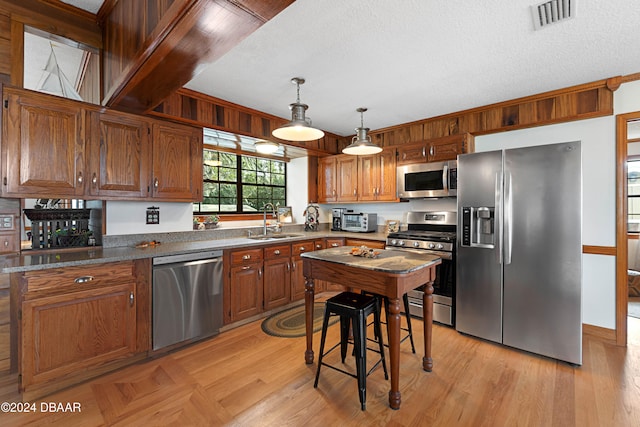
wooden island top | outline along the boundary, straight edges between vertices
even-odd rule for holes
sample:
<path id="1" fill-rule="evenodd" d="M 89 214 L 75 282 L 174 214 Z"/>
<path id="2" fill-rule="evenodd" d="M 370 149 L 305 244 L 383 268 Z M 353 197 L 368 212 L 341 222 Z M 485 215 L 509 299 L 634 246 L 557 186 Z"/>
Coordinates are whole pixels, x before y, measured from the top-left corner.
<path id="1" fill-rule="evenodd" d="M 314 280 L 323 280 L 385 296 L 390 300 L 387 315 L 389 338 L 391 389 L 389 393 L 389 404 L 392 409 L 399 409 L 401 401 L 399 386 L 400 306 L 401 297 L 407 292 L 425 284 L 423 306 L 424 336 L 425 354 L 423 358 L 423 369 L 431 372 L 433 365 L 431 354 L 431 336 L 433 313 L 433 282 L 435 278 L 436 266 L 442 262 L 438 256 L 395 250 L 375 250 L 380 253 L 374 258 L 351 255 L 352 246 L 334 248 L 303 253 L 303 270 L 306 281 L 305 286 L 306 341 L 305 362 L 310 365 L 314 361 L 313 344 L 313 305 L 315 294 Z"/>

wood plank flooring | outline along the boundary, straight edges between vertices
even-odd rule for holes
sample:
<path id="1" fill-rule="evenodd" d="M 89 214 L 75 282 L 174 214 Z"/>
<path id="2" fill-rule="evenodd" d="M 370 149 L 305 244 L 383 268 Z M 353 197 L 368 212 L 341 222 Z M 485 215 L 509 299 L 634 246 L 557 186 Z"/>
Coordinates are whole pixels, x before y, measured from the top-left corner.
<path id="1" fill-rule="evenodd" d="M 576 367 L 462 335 L 450 328 L 434 325 L 433 351 L 434 372 L 428 373 L 421 370 L 421 354 L 411 354 L 408 342 L 402 343 L 400 385 L 403 400 L 399 411 L 388 408 L 389 382 L 384 380 L 381 368 L 374 371 L 367 380 L 367 411 L 360 410 L 355 379 L 326 368 L 322 369 L 318 389 L 313 388 L 316 365 L 304 364 L 305 338 L 280 338 L 268 336 L 262 332 L 259 321 L 226 332 L 209 340 L 153 360 L 137 364 L 49 396 L 37 402 L 38 413 L 18 414 L 0 413 L 0 426 L 13 426 L 51 424 L 65 426 L 149 426 L 153 425 L 200 426 L 340 426 L 351 425 L 418 426 L 640 426 L 640 319 L 629 318 L 629 345 L 625 349 L 586 335 L 584 339 L 583 366 Z M 40 412 L 41 402 L 80 402 L 82 413 Z M 413 321 L 417 349 L 422 349 L 422 322 Z M 328 343 L 338 339 L 338 325 L 334 325 L 328 338 Z M 314 338 L 317 361 L 319 332 Z"/>

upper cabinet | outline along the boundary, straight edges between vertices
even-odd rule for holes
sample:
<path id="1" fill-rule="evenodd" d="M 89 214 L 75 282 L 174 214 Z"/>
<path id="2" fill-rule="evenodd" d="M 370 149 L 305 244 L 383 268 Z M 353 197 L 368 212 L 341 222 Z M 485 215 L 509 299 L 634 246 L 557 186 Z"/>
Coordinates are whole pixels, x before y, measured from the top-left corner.
<path id="1" fill-rule="evenodd" d="M 436 138 L 416 143 L 401 145 L 397 147 L 398 156 L 397 161 L 397 165 L 437 161 L 455 160 L 458 154 L 462 154 L 474 151 L 474 136 L 468 133 L 454 135 Z"/>
<path id="2" fill-rule="evenodd" d="M 197 128 L 109 110 L 101 110 L 84 103 L 16 88 L 4 88 L 4 99 L 2 161 L 3 169 L 2 196 L 7 197 L 112 199 L 128 200 L 189 201 L 202 200 L 202 130 Z"/>
<path id="3" fill-rule="evenodd" d="M 396 201 L 396 175 L 395 171 L 396 165 L 396 152 L 395 147 L 387 147 L 380 154 L 365 156 L 339 155 L 322 158 L 318 161 L 319 192 L 319 203 L 342 202 L 379 201 Z"/>
<path id="4" fill-rule="evenodd" d="M 3 179 L 2 186 L 2 195 L 6 197 L 21 197 L 25 195 L 70 198 L 84 195 L 85 174 L 85 142 L 86 112 L 74 103 L 61 98 L 15 89 L 5 88 L 3 99 L 4 104 L 2 150 Z"/>
<path id="5" fill-rule="evenodd" d="M 104 113 L 91 112 L 91 152 L 88 160 L 90 164 L 89 170 L 91 174 L 88 192 L 91 196 L 100 197 L 145 198 L 148 194 L 150 171 L 150 151 L 149 124 L 147 120 L 137 116 L 108 111 Z"/>
<path id="6" fill-rule="evenodd" d="M 202 161 L 203 153 L 202 131 L 193 127 L 156 121 L 153 125 L 152 135 L 153 139 L 153 163 L 152 196 L 157 199 L 190 201 L 197 200 L 202 200 L 203 170 Z"/>

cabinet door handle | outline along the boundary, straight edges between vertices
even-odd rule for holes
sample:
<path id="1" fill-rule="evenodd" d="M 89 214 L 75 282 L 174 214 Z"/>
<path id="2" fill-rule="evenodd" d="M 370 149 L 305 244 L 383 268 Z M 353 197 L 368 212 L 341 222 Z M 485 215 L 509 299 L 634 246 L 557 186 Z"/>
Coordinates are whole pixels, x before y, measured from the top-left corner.
<path id="1" fill-rule="evenodd" d="M 97 183 L 97 176 L 95 172 L 94 171 L 92 178 L 92 184 L 95 186 Z"/>
<path id="2" fill-rule="evenodd" d="M 134 305 L 134 295 L 133 291 L 131 291 L 129 297 L 129 303 L 131 307 Z"/>
<path id="3" fill-rule="evenodd" d="M 316 249 L 322 249 L 322 245 L 320 244 L 316 244 Z"/>
<path id="4" fill-rule="evenodd" d="M 290 272 L 291 270 L 291 265 L 288 261 L 287 266 L 287 271 Z"/>
<path id="5" fill-rule="evenodd" d="M 78 175 L 77 182 L 81 184 L 83 181 L 83 177 L 82 172 L 79 172 Z"/>
<path id="6" fill-rule="evenodd" d="M 426 147 L 422 147 L 422 157 L 426 157 Z"/>
<path id="7" fill-rule="evenodd" d="M 159 186 L 159 181 L 156 177 L 154 180 L 154 188 L 156 188 L 156 190 Z"/>
<path id="8" fill-rule="evenodd" d="M 431 145 L 430 150 L 429 152 L 430 156 L 434 156 L 434 152 L 435 150 L 433 145 L 432 147 Z"/>
<path id="9" fill-rule="evenodd" d="M 304 252 L 305 251 L 305 247 L 300 247 L 300 252 Z"/>
<path id="10" fill-rule="evenodd" d="M 406 152 L 403 152 L 402 159 L 405 160 L 407 155 Z"/>
<path id="11" fill-rule="evenodd" d="M 258 275 L 259 279 L 262 279 L 262 269 L 258 269 Z"/>
<path id="12" fill-rule="evenodd" d="M 357 189 L 354 189 L 353 191 L 353 195 L 354 197 L 357 196 Z"/>
<path id="13" fill-rule="evenodd" d="M 92 276 L 83 276 L 76 278 L 74 281 L 75 283 L 80 284 L 87 283 L 94 280 L 94 277 Z"/>
<path id="14" fill-rule="evenodd" d="M 279 255 L 281 254 L 280 250 L 275 250 L 274 253 L 274 255 Z"/>
<path id="15" fill-rule="evenodd" d="M 336 191 L 337 190 L 333 189 L 332 192 L 333 197 L 337 196 L 336 195 Z"/>
<path id="16" fill-rule="evenodd" d="M 339 244 L 337 243 L 332 243 L 331 246 L 334 247 L 339 247 Z"/>
<path id="17" fill-rule="evenodd" d="M 294 272 L 296 269 L 296 264 L 295 262 L 291 264 L 291 267 Z"/>
<path id="18" fill-rule="evenodd" d="M 243 265 L 242 270 L 248 270 L 252 268 L 252 266 L 248 265 L 250 266 L 244 266 Z"/>
<path id="19" fill-rule="evenodd" d="M 251 255 L 247 254 L 242 256 L 242 260 L 249 260 L 251 259 Z"/>

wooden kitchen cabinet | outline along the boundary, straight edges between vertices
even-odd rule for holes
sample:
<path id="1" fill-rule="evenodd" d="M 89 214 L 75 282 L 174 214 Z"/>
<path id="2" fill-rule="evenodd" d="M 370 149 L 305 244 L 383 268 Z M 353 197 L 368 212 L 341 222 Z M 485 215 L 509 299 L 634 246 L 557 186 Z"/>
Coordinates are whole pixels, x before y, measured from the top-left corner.
<path id="1" fill-rule="evenodd" d="M 396 152 L 395 147 L 387 147 L 379 154 L 367 156 L 338 155 L 319 159 L 318 165 L 319 185 L 319 192 L 318 197 L 320 203 L 337 202 L 386 201 L 396 201 Z"/>
<path id="2" fill-rule="evenodd" d="M 175 201 L 202 201 L 203 169 L 202 165 L 203 153 L 202 130 L 194 127 L 164 122 L 154 121 L 152 131 L 153 148 L 151 194 L 154 199 L 159 199 Z"/>
<path id="3" fill-rule="evenodd" d="M 319 202 L 337 202 L 337 183 L 336 156 L 329 156 L 327 157 L 322 157 L 318 159 L 318 198 Z"/>
<path id="4" fill-rule="evenodd" d="M 148 197 L 149 193 L 151 150 L 149 134 L 149 120 L 138 116 L 116 112 L 107 111 L 101 113 L 95 112 L 91 113 L 91 131 L 89 164 L 90 180 L 88 184 L 88 195 L 104 199 L 109 198 L 130 198 L 135 199 Z"/>
<path id="5" fill-rule="evenodd" d="M 61 98 L 13 88 L 4 88 L 3 97 L 4 102 L 2 152 L 3 176 L 2 195 L 6 197 L 45 197 L 74 198 L 84 195 L 86 175 L 85 166 L 85 146 L 86 112 L 79 103 Z"/>
<path id="6" fill-rule="evenodd" d="M 139 287 L 134 268 L 134 262 L 121 262 L 79 267 L 72 267 L 30 272 L 19 274 L 15 280 L 21 283 L 20 303 L 19 352 L 18 370 L 23 398 L 34 398 L 121 366 L 138 353 L 145 353 L 148 349 L 148 335 L 139 334 L 139 329 L 148 329 L 148 325 L 137 323 L 148 315 L 148 297 L 138 302 L 138 294 L 148 294 Z"/>
<path id="7" fill-rule="evenodd" d="M 185 201 L 202 201 L 202 129 L 104 109 L 98 111 L 95 106 L 59 97 L 17 88 L 5 87 L 3 93 L 4 102 L 2 160 L 3 181 L 2 192 L 3 197 L 28 198 L 78 198 L 132 200 Z"/>
<path id="8" fill-rule="evenodd" d="M 385 147 L 381 153 L 368 156 L 357 156 L 358 160 L 358 201 L 393 201 L 397 200 L 396 191 L 396 151 L 395 147 Z"/>
<path id="9" fill-rule="evenodd" d="M 474 151 L 474 136 L 468 133 L 437 138 L 410 144 L 401 145 L 397 147 L 397 165 L 439 161 L 456 160 L 458 154 L 470 153 Z"/>
<path id="10" fill-rule="evenodd" d="M 350 155 L 338 155 L 336 158 L 336 181 L 337 200 L 341 202 L 352 202 L 358 200 L 358 157 Z"/>
<path id="11" fill-rule="evenodd" d="M 291 244 L 292 252 L 292 261 L 291 284 L 291 301 L 294 301 L 304 299 L 305 291 L 305 278 L 303 274 L 303 261 L 300 255 L 303 253 L 314 251 L 315 247 L 315 243 L 312 239 L 308 241 L 298 242 Z"/>
<path id="12" fill-rule="evenodd" d="M 225 262 L 228 266 L 228 281 L 225 287 L 224 297 L 225 303 L 225 323 L 230 323 L 251 317 L 260 313 L 263 311 L 263 248 L 257 248 L 255 249 L 241 249 L 228 252 Z"/>
<path id="13" fill-rule="evenodd" d="M 264 247 L 264 305 L 264 310 L 270 310 L 288 304 L 291 299 L 291 244 Z"/>
<path id="14" fill-rule="evenodd" d="M 316 292 L 330 291 L 335 292 L 341 292 L 347 290 L 344 286 L 339 284 L 335 284 L 331 282 L 323 281 L 316 280 Z M 324 241 L 324 245 L 326 249 L 344 246 L 345 242 L 345 238 L 325 238 Z M 320 285 L 317 284 L 320 283 Z"/>
<path id="15" fill-rule="evenodd" d="M 385 249 L 385 242 L 381 241 L 363 239 L 359 239 L 347 238 L 344 246 L 366 246 L 372 249 Z"/>

